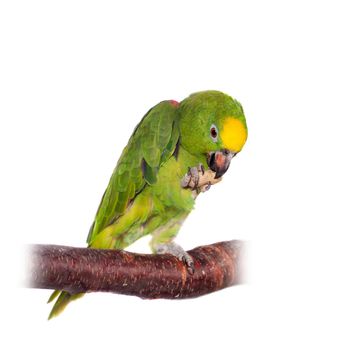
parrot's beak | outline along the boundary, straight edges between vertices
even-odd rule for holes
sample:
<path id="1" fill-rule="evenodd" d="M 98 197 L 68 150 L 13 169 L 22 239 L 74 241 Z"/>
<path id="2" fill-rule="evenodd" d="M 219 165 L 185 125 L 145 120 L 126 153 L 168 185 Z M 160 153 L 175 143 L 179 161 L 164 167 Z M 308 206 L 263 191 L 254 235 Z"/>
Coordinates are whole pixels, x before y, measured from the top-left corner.
<path id="1" fill-rule="evenodd" d="M 238 152 L 232 152 L 226 149 L 225 149 L 218 151 L 214 152 L 210 152 L 208 155 L 207 162 L 210 169 L 216 173 L 215 178 L 216 179 L 221 177 L 225 174 L 229 167 L 232 159 L 237 153 Z"/>

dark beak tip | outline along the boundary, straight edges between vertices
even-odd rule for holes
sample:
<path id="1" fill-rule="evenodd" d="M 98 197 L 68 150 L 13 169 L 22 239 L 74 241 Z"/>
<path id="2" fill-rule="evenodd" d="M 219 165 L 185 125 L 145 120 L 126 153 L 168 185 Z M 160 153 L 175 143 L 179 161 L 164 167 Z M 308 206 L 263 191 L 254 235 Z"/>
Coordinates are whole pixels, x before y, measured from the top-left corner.
<path id="1" fill-rule="evenodd" d="M 227 150 L 222 150 L 222 151 L 213 152 L 209 153 L 207 159 L 208 166 L 214 173 L 215 171 L 215 177 L 213 178 L 217 179 L 221 178 L 226 172 L 229 168 L 231 159 L 237 154 L 235 152 L 232 157 L 228 157 L 233 153 L 225 152 Z M 226 159 L 225 163 L 223 164 L 218 164 L 216 157 L 216 153 L 220 152 Z"/>

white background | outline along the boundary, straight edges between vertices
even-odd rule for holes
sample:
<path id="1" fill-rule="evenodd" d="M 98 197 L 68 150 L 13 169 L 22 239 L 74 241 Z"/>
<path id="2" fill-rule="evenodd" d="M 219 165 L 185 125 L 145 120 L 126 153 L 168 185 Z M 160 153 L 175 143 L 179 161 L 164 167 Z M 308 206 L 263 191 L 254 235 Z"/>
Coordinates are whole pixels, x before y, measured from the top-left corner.
<path id="1" fill-rule="evenodd" d="M 350 296 L 349 153 L 349 94 L 350 90 L 349 19 L 346 1 L 147 1 L 87 1 L 2 1 L 0 7 L 0 66 L 1 238 L 1 348 L 67 349 L 71 348 L 208 349 L 349 349 Z M 177 240 L 185 248 L 235 238 L 250 241 L 250 283 L 196 299 L 183 301 L 145 301 L 132 297 L 107 294 L 90 295 L 70 305 L 62 316 L 50 322 L 46 321 L 51 305 L 45 304 L 49 291 L 20 288 L 21 246 L 25 243 L 45 243 L 84 246 L 89 227 L 115 164 L 135 125 L 149 108 L 163 99 L 182 99 L 192 92 L 216 88 L 236 97 L 243 104 L 249 127 L 249 140 L 244 150 L 233 162 L 223 182 L 198 199 L 197 207 L 185 224 Z M 129 249 L 147 251 L 147 238 Z"/>

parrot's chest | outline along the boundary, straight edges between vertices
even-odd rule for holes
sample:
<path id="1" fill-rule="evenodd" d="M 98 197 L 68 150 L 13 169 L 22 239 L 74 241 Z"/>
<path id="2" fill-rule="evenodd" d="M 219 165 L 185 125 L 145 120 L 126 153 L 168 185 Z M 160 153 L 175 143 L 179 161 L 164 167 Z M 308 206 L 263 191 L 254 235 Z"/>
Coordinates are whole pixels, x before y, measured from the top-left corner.
<path id="1" fill-rule="evenodd" d="M 192 210 L 194 206 L 195 197 L 190 189 L 184 189 L 181 185 L 181 181 L 183 177 L 186 173 L 186 168 L 182 167 L 181 164 L 174 159 L 170 159 L 160 170 L 158 176 L 158 180 L 152 191 L 158 202 L 166 209 L 177 209 L 180 211 L 186 211 L 188 212 Z"/>

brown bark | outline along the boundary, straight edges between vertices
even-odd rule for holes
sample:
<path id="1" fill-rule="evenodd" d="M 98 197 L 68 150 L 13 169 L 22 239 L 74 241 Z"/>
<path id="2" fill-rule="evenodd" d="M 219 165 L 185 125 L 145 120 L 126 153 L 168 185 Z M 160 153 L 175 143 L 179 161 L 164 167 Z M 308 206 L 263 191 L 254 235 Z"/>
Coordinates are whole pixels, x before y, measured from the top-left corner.
<path id="1" fill-rule="evenodd" d="M 189 298 L 206 294 L 240 283 L 242 267 L 242 249 L 243 245 L 241 241 L 227 241 L 199 247 L 188 252 L 193 257 L 195 270 L 194 274 L 190 274 L 184 264 L 175 257 L 167 254 L 161 255 L 139 254 L 118 250 L 101 250 L 86 248 L 79 248 L 51 245 L 36 245 L 30 246 L 27 276 L 28 280 L 27 285 L 32 288 L 55 289 L 63 290 L 73 293 L 103 291 L 138 296 L 144 298 Z"/>

